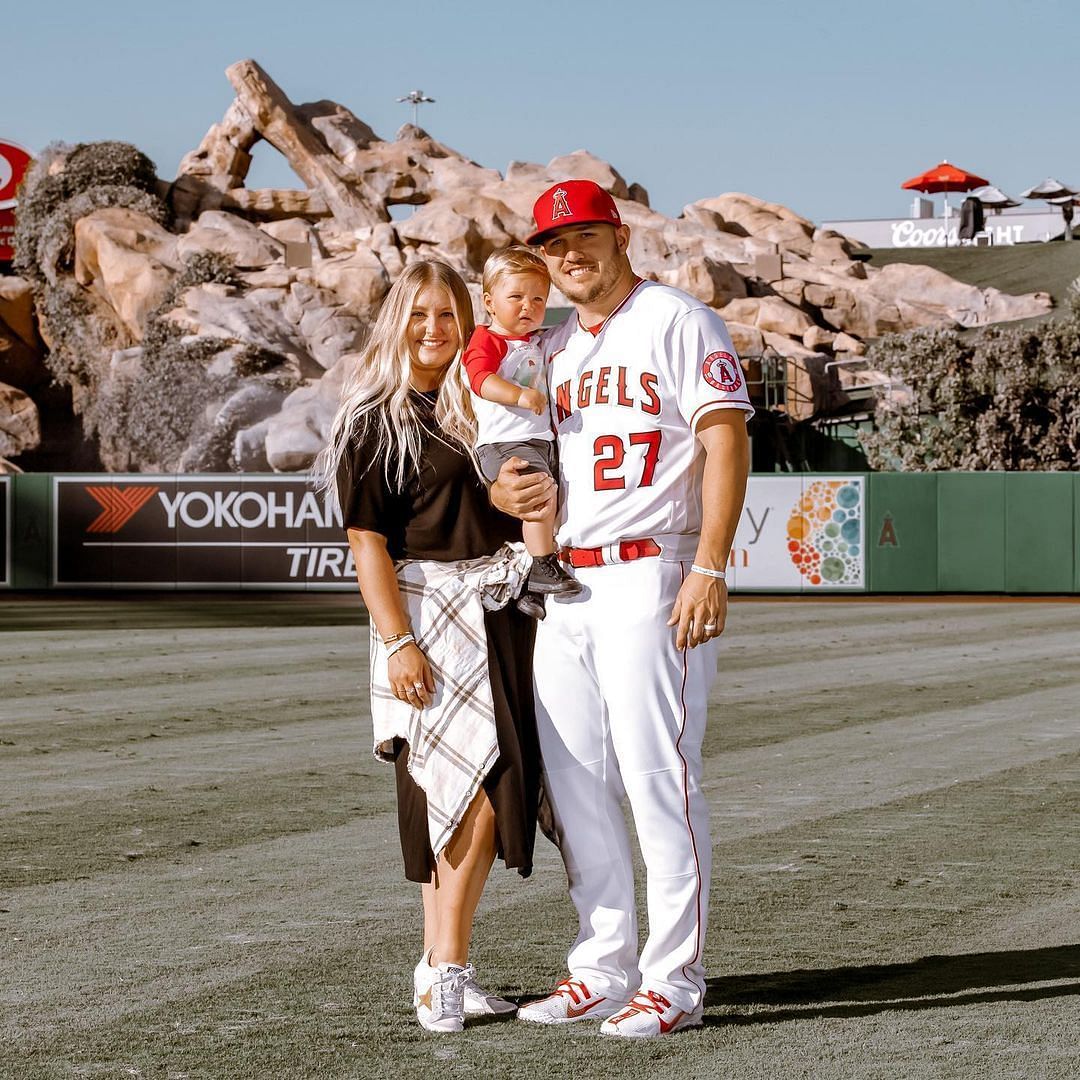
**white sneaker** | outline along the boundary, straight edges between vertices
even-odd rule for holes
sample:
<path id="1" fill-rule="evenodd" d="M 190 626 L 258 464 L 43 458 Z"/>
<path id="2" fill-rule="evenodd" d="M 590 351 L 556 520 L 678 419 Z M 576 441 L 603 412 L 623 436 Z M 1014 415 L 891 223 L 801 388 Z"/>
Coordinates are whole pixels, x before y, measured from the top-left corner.
<path id="1" fill-rule="evenodd" d="M 635 995 L 624 1009 L 604 1021 L 600 1028 L 600 1034 L 638 1038 L 652 1038 L 666 1035 L 685 1028 L 702 1026 L 702 1008 L 689 1013 L 672 1005 L 668 999 L 657 991 L 641 990 Z"/>
<path id="2" fill-rule="evenodd" d="M 441 963 L 436 967 L 429 964 L 432 949 L 428 949 L 414 970 L 414 1004 L 419 1023 L 427 1030 L 434 1032 L 461 1032 L 464 1025 L 464 990 L 466 983 L 475 976 L 473 967 Z"/>
<path id="3" fill-rule="evenodd" d="M 514 1003 L 489 992 L 479 985 L 474 977 L 470 977 L 465 983 L 463 988 L 464 1012 L 464 1017 L 470 1017 L 490 1015 L 503 1015 L 514 1013 L 517 1007 Z"/>
<path id="4" fill-rule="evenodd" d="M 627 1007 L 625 1002 L 612 1000 L 606 997 L 591 993 L 585 983 L 568 977 L 561 981 L 549 996 L 518 1008 L 516 1017 L 526 1021 L 545 1024 L 559 1024 L 609 1017 Z"/>

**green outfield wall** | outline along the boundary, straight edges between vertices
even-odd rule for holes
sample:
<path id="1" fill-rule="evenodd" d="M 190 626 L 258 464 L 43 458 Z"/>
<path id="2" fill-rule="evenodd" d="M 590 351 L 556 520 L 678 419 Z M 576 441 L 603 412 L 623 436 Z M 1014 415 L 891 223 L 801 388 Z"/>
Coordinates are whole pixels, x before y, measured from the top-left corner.
<path id="1" fill-rule="evenodd" d="M 1080 594 L 1080 473 L 831 473 L 827 474 L 753 474 L 731 557 L 728 581 L 734 592 L 807 593 L 818 592 Z M 282 475 L 25 474 L 0 478 L 0 589 L 355 589 L 355 572 L 340 524 L 299 476 Z"/>
<path id="2" fill-rule="evenodd" d="M 1080 473 L 980 473 L 868 474 L 867 573 L 868 592 L 1080 593 Z"/>

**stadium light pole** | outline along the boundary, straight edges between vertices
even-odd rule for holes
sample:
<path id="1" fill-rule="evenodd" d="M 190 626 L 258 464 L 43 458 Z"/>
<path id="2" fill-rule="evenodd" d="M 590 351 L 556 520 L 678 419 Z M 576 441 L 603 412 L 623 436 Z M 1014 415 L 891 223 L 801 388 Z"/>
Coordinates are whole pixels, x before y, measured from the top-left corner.
<path id="1" fill-rule="evenodd" d="M 413 125 L 418 127 L 418 109 L 420 104 L 429 103 L 435 103 L 435 99 L 424 94 L 422 90 L 414 89 L 407 95 L 396 100 L 400 103 L 410 103 L 413 108 Z"/>

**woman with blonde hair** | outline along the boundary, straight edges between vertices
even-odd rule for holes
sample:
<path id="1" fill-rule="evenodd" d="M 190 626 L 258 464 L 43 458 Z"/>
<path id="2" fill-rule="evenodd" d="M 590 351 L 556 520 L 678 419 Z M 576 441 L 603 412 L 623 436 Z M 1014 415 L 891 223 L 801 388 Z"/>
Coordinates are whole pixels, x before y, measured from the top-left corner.
<path id="1" fill-rule="evenodd" d="M 395 763 L 400 836 L 407 878 L 422 884 L 425 950 L 414 974 L 414 1003 L 420 1023 L 431 1031 L 461 1031 L 465 1015 L 514 1012 L 514 1005 L 481 990 L 467 961 L 473 916 L 496 854 L 524 877 L 531 872 L 539 788 L 539 756 L 533 708 L 531 663 L 534 623 L 509 604 L 528 572 L 528 557 L 506 545 L 521 535 L 517 521 L 493 509 L 470 457 L 475 428 L 459 355 L 473 328 L 471 300 L 461 276 L 443 262 L 411 263 L 390 289 L 343 393 L 317 473 L 324 490 L 336 491 L 371 625 L 372 712 L 377 755 Z"/>

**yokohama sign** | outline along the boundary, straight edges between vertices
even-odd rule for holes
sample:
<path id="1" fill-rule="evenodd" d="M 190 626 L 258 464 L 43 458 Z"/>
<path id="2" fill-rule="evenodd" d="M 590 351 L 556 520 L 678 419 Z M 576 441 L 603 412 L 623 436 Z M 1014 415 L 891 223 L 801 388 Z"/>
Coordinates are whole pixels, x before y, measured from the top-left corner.
<path id="1" fill-rule="evenodd" d="M 95 476 L 53 478 L 54 584 L 71 587 L 214 588 L 356 588 L 355 570 L 338 513 L 329 511 L 304 478 L 268 476 Z"/>

